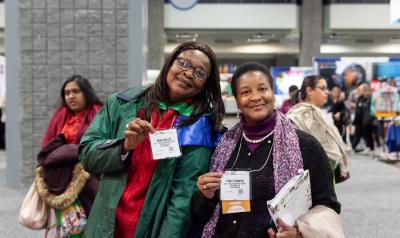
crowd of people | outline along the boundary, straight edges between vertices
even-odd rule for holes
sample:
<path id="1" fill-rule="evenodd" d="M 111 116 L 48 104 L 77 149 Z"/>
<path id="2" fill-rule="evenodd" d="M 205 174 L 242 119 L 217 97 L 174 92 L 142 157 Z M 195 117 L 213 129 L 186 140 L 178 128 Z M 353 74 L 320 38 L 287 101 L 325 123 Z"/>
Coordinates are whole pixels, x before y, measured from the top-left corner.
<path id="1" fill-rule="evenodd" d="M 340 216 L 341 206 L 335 194 L 335 184 L 349 178 L 345 145 L 346 129 L 350 119 L 339 88 L 333 88 L 332 118 L 328 118 L 321 109 L 328 101 L 328 84 L 323 77 L 316 75 L 306 77 L 300 89 L 293 87 L 289 88 L 290 97 L 279 111 L 275 106 L 274 83 L 269 69 L 260 63 L 248 62 L 238 67 L 232 77 L 231 87 L 240 115 L 238 123 L 228 130 L 223 126 L 224 106 L 221 94 L 220 81 L 216 56 L 209 46 L 196 42 L 187 42 L 179 45 L 170 53 L 155 82 L 151 85 L 129 88 L 111 95 L 103 105 L 96 95 L 88 80 L 81 76 L 75 75 L 66 80 L 61 90 L 61 104 L 54 114 L 43 137 L 34 186 L 39 196 L 48 205 L 48 221 L 44 227 L 47 238 L 72 237 L 137 237 L 280 237 L 284 238 L 313 237 L 344 237 Z M 309 170 L 312 206 L 306 213 L 296 219 L 295 224 L 287 224 L 283 218 L 273 221 L 266 202 L 274 197 L 290 179 L 305 170 Z M 226 201 L 221 197 L 224 186 L 220 181 L 231 170 L 248 177 L 250 182 L 243 185 L 251 198 L 248 210 L 240 212 L 228 212 L 221 208 Z M 363 88 L 354 108 L 357 140 L 351 145 L 355 147 L 365 131 L 356 127 L 365 123 L 356 116 L 364 112 L 363 105 L 368 105 L 369 91 Z"/>
<path id="2" fill-rule="evenodd" d="M 311 91 L 297 90 L 297 86 L 293 85 L 289 88 L 289 98 L 283 102 L 279 110 L 287 115 L 297 126 L 301 126 L 301 129 L 313 135 L 317 138 L 322 139 L 317 134 L 321 132 L 314 128 L 310 128 L 317 117 L 314 115 L 306 121 L 306 117 L 312 116 L 305 109 L 304 116 L 299 115 L 300 107 L 306 105 L 313 105 L 322 110 L 312 110 L 312 112 L 318 112 L 318 117 L 324 121 L 324 128 L 331 127 L 333 123 L 337 130 L 331 130 L 331 134 L 338 132 L 342 140 L 338 140 L 337 134 L 334 140 L 331 138 L 328 143 L 341 144 L 341 147 L 348 151 L 352 151 L 356 153 L 364 151 L 368 154 L 376 157 L 381 156 L 382 147 L 386 137 L 388 126 L 393 121 L 400 111 L 399 108 L 399 95 L 397 85 L 394 79 L 383 80 L 375 88 L 361 76 L 357 67 L 353 66 L 345 69 L 342 84 L 335 80 L 326 80 L 320 76 L 323 87 L 315 87 L 316 83 L 311 83 L 310 87 L 316 89 Z M 292 98 L 295 91 L 299 96 L 297 101 Z M 303 87 L 310 78 L 306 76 L 303 81 Z M 312 96 L 319 93 L 314 101 Z M 324 145 L 324 140 L 318 140 Z M 380 152 L 375 149 L 380 147 Z M 329 150 L 325 146 L 325 150 Z"/>

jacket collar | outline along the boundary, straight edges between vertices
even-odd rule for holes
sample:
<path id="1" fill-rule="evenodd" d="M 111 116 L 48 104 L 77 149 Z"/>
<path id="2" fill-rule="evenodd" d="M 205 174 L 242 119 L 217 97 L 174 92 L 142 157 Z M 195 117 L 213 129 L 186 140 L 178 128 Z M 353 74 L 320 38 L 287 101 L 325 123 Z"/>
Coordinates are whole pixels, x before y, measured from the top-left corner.
<path id="1" fill-rule="evenodd" d="M 133 101 L 131 102 L 136 102 L 140 99 L 139 95 L 142 95 L 152 84 L 148 85 L 146 85 L 137 87 L 133 87 L 123 90 L 118 93 L 117 94 L 117 98 L 121 99 L 128 102 Z"/>

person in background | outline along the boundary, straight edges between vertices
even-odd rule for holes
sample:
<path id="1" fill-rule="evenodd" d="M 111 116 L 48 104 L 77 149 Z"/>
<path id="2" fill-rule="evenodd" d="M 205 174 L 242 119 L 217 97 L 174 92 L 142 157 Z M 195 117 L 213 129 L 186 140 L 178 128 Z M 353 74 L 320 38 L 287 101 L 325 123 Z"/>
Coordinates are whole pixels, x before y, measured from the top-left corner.
<path id="1" fill-rule="evenodd" d="M 130 88 L 109 97 L 104 107 L 95 118 L 80 142 L 79 158 L 87 171 L 101 176 L 100 186 L 85 230 L 84 237 L 96 238 L 101 237 L 135 238 L 152 237 L 176 238 L 185 236 L 191 226 L 190 199 L 196 188 L 197 177 L 207 171 L 212 153 L 215 146 L 216 133 L 220 128 L 224 113 L 224 106 L 221 94 L 218 66 L 214 52 L 206 45 L 196 42 L 186 42 L 177 46 L 169 56 L 154 84 L 149 86 Z M 150 133 L 167 130 L 173 135 L 165 140 L 170 141 L 176 136 L 179 142 L 179 148 L 168 145 L 168 149 L 181 154 L 171 157 L 169 152 L 160 153 L 165 159 L 153 159 L 159 152 L 150 146 Z"/>
<path id="2" fill-rule="evenodd" d="M 212 157 L 210 171 L 200 176 L 197 180 L 198 191 L 193 194 L 191 205 L 195 223 L 204 228 L 201 237 L 206 238 L 217 237 L 250 237 L 254 238 L 263 237 L 302 237 L 330 237 L 328 229 L 321 229 L 317 233 L 314 227 L 306 227 L 301 223 L 294 227 L 286 225 L 282 220 L 278 220 L 279 230 L 275 233 L 271 228 L 271 221 L 266 202 L 274 197 L 288 180 L 298 173 L 298 169 L 306 169 L 310 170 L 312 201 L 313 208 L 309 211 L 321 209 L 322 213 L 317 212 L 312 215 L 307 213 L 318 227 L 319 219 L 332 218 L 331 227 L 339 227 L 337 232 L 340 232 L 341 226 L 339 221 L 340 205 L 336 198 L 332 181 L 332 174 L 330 170 L 326 153 L 315 138 L 299 130 L 296 130 L 284 114 L 274 108 L 275 101 L 272 76 L 266 67 L 256 62 L 249 62 L 238 67 L 232 78 L 232 88 L 236 103 L 242 114 L 240 121 L 223 135 Z M 221 178 L 225 172 L 231 170 L 245 170 L 250 172 L 251 190 L 250 212 L 223 214 L 221 210 L 221 202 L 218 196 Z M 320 216 L 327 211 L 327 217 Z"/>
<path id="3" fill-rule="evenodd" d="M 365 83 L 358 86 L 359 96 L 356 106 L 355 112 L 355 116 L 353 122 L 354 127 L 355 125 L 355 131 L 352 143 L 352 147 L 355 152 L 359 152 L 361 151 L 356 149 L 356 148 L 361 139 L 364 138 L 366 144 L 370 151 L 374 151 L 374 141 L 373 139 L 374 127 L 372 123 L 374 118 L 371 114 L 371 93 L 368 84 Z"/>
<path id="4" fill-rule="evenodd" d="M 5 143 L 6 145 L 5 138 L 5 133 L 6 113 L 6 67 L 5 63 L 6 63 L 4 54 L 0 52 L 0 149 L 5 149 Z"/>
<path id="5" fill-rule="evenodd" d="M 333 73 L 327 81 L 328 88 L 331 90 L 332 89 L 335 87 L 340 87 L 340 85 L 339 76 L 337 74 Z"/>
<path id="6" fill-rule="evenodd" d="M 37 157 L 39 166 L 36 171 L 36 188 L 39 195 L 54 211 L 57 221 L 57 227 L 47 228 L 46 237 L 53 237 L 49 234 L 53 228 L 57 232 L 62 231 L 61 227 L 69 227 L 72 229 L 64 230 L 64 235 L 77 235 L 73 237 L 80 237 L 85 226 L 74 227 L 73 224 L 65 224 L 62 220 L 67 209 L 72 215 L 81 217 L 82 213 L 84 220 L 88 216 L 97 191 L 98 179 L 85 171 L 78 159 L 78 144 L 80 139 L 99 110 L 102 106 L 102 102 L 100 101 L 88 80 L 80 75 L 73 75 L 65 81 L 62 86 L 60 95 L 61 105 L 54 113 L 41 142 L 41 150 Z M 75 208 L 83 207 L 84 211 Z"/>
<path id="7" fill-rule="evenodd" d="M 355 110 L 358 99 L 360 95 L 359 88 L 359 87 L 361 84 L 361 83 L 356 85 L 356 89 L 355 87 L 349 94 L 346 100 L 345 101 L 345 105 L 348 110 L 353 114 L 355 113 Z"/>
<path id="8" fill-rule="evenodd" d="M 293 85 L 289 87 L 289 98 L 284 101 L 280 109 L 279 109 L 282 113 L 286 114 L 292 106 L 298 103 L 299 101 L 299 94 L 298 87 L 295 85 Z"/>
<path id="9" fill-rule="evenodd" d="M 343 100 L 342 99 L 342 93 L 340 87 L 336 86 L 331 90 L 331 92 L 332 104 L 328 112 L 332 113 L 332 117 L 334 122 L 334 124 L 338 130 L 342 138 L 344 143 L 346 143 L 346 131 L 347 127 L 351 122 L 351 117 L 350 113 L 346 108 Z"/>
<path id="10" fill-rule="evenodd" d="M 357 88 L 357 86 L 361 84 L 366 82 L 366 73 L 364 67 L 359 64 L 352 63 L 345 68 L 341 76 L 342 88 L 342 92 L 343 90 L 346 99 L 348 99 L 350 92 Z"/>
<path id="11" fill-rule="evenodd" d="M 322 145 L 329 158 L 332 171 L 336 170 L 335 179 L 336 182 L 341 182 L 349 177 L 347 166 L 347 156 L 344 143 L 340 135 L 331 118 L 325 113 L 321 109 L 328 99 L 328 93 L 327 84 L 324 78 L 318 75 L 311 75 L 304 78 L 301 88 L 301 98 L 303 102 L 297 104 L 291 108 L 287 114 L 287 117 L 294 123 L 296 128 L 301 130 L 314 136 Z"/>

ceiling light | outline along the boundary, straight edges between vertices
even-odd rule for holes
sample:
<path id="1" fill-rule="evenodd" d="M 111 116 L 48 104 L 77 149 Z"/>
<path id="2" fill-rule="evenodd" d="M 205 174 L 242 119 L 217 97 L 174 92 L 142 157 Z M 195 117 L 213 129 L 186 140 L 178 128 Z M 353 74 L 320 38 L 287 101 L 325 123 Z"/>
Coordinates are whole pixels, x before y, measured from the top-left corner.
<path id="1" fill-rule="evenodd" d="M 198 34 L 196 33 L 177 33 L 176 35 L 176 39 L 194 39 L 198 37 Z"/>
<path id="2" fill-rule="evenodd" d="M 269 34 L 258 33 L 254 34 L 250 37 L 253 39 L 270 39 L 275 38 L 275 34 Z"/>
<path id="3" fill-rule="evenodd" d="M 264 38 L 247 38 L 247 42 L 250 43 L 263 43 L 268 42 L 268 39 Z"/>

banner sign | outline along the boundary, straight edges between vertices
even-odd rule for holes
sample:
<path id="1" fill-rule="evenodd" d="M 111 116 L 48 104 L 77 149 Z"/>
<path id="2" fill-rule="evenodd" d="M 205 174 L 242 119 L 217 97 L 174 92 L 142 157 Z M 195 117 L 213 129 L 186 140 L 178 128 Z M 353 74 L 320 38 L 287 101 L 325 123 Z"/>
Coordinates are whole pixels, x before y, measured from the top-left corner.
<path id="1" fill-rule="evenodd" d="M 391 23 L 394 24 L 400 24 L 400 0 L 391 0 L 390 3 L 390 11 Z"/>

